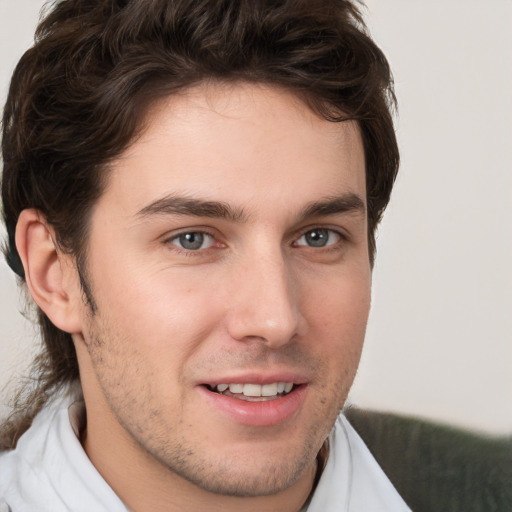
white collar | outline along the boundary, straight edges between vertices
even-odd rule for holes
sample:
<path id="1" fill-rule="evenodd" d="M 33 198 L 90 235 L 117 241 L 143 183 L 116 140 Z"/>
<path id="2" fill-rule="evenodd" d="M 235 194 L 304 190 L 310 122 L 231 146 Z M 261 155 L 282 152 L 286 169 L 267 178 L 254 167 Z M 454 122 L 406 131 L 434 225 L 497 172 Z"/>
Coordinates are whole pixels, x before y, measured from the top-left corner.
<path id="1" fill-rule="evenodd" d="M 0 503 L 3 496 L 13 512 L 67 512 L 71 510 L 75 512 L 130 512 L 97 471 L 86 455 L 79 441 L 79 433 L 85 419 L 85 408 L 78 389 L 71 388 L 53 400 L 38 414 L 29 430 L 20 438 L 16 450 L 0 455 Z M 411 512 L 358 435 L 345 418 L 341 414 L 330 434 L 330 453 L 324 470 L 308 506 L 304 509 L 308 512 Z"/>
<path id="2" fill-rule="evenodd" d="M 312 512 L 410 512 L 409 508 L 403 500 L 357 433 L 344 416 L 340 414 L 329 437 L 330 451 L 326 465 L 310 503 L 306 510 Z"/>

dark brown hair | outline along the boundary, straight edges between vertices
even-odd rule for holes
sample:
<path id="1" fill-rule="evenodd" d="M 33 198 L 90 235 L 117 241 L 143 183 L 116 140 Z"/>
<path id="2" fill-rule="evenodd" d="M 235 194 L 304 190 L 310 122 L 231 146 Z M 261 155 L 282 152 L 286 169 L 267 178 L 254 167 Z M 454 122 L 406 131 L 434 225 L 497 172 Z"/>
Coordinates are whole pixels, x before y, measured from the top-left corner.
<path id="1" fill-rule="evenodd" d="M 373 264 L 375 249 L 375 230 L 389 199 L 398 168 L 399 158 L 392 118 L 395 103 L 390 70 L 385 57 L 368 35 L 357 6 L 349 0 L 66 0 L 56 3 L 36 29 L 35 45 L 24 54 L 14 72 L 4 113 L 2 148 L 4 167 L 2 182 L 3 216 L 9 234 L 5 252 L 10 267 L 23 279 L 23 269 L 13 240 L 19 213 L 26 208 L 37 208 L 55 230 L 59 247 L 75 257 L 85 297 L 93 308 L 86 277 L 86 248 L 89 213 L 108 179 L 108 163 L 125 149 L 139 132 L 144 115 L 151 102 L 205 80 L 259 82 L 286 88 L 306 102 L 315 113 L 334 123 L 353 118 L 359 123 L 365 150 L 370 258 Z M 43 312 L 38 310 L 43 349 L 34 366 L 34 389 L 27 399 L 21 394 L 17 412 L 1 427 L 0 448 L 12 447 L 50 395 L 59 387 L 78 378 L 78 366 L 71 336 L 55 327 Z"/>

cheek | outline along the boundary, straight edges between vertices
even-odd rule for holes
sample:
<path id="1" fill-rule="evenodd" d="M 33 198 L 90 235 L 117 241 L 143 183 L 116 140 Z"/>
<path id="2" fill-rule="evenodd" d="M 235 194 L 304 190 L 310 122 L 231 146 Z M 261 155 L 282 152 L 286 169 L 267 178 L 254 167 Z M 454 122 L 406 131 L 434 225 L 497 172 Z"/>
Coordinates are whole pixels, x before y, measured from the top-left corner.
<path id="1" fill-rule="evenodd" d="M 221 321 L 222 314 L 221 307 L 222 302 L 211 298 L 212 283 L 199 276 L 192 278 L 190 272 L 163 270 L 159 268 L 149 268 L 141 264 L 120 262 L 113 268 L 109 269 L 104 267 L 96 273 L 93 285 L 93 293 L 99 312 L 118 333 L 130 340 L 132 344 L 145 347 L 149 358 L 152 354 L 157 358 L 164 354 L 173 354 L 173 360 L 183 358 L 196 348 L 201 339 L 208 335 Z"/>
<path id="2" fill-rule="evenodd" d="M 369 272 L 356 272 L 343 275 L 337 279 L 333 279 L 316 286 L 307 286 L 308 293 L 304 294 L 307 305 L 304 309 L 309 318 L 309 323 L 317 329 L 323 330 L 326 334 L 331 333 L 334 338 L 343 338 L 345 343 L 351 343 L 351 339 L 356 343 L 364 338 L 371 300 L 371 282 Z"/>
<path id="3" fill-rule="evenodd" d="M 351 273 L 350 278 L 337 280 L 335 286 L 332 281 L 329 286 L 322 286 L 309 294 L 307 311 L 310 334 L 310 350 L 329 365 L 331 371 L 326 371 L 326 378 L 343 396 L 348 391 L 358 366 L 364 341 L 371 299 L 371 288 L 370 273 Z M 333 385 L 334 380 L 338 382 Z"/>

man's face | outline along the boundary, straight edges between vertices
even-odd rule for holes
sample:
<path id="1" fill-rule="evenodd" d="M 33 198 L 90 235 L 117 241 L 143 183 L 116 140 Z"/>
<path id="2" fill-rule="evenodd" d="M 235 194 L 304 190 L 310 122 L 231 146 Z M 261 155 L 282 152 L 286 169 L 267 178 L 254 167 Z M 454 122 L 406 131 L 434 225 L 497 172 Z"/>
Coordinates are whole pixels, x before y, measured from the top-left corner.
<path id="1" fill-rule="evenodd" d="M 91 434 L 99 423 L 105 439 L 117 439 L 136 460 L 162 465 L 202 488 L 222 494 L 255 495 L 275 493 L 295 483 L 312 465 L 346 398 L 359 361 L 370 302 L 370 272 L 367 241 L 363 147 L 357 126 L 351 122 L 331 123 L 320 119 L 290 93 L 274 88 L 246 85 L 218 86 L 200 86 L 160 103 L 150 112 L 145 133 L 114 162 L 106 190 L 93 210 L 88 248 L 88 277 L 97 309 L 94 315 L 82 304 L 82 334 L 75 335 Z"/>

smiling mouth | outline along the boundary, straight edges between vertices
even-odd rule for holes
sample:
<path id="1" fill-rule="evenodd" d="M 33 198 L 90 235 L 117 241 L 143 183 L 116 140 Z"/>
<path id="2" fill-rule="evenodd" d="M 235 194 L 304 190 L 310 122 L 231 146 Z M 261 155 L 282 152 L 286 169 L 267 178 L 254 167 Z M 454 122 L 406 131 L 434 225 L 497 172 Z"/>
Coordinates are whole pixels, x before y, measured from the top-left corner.
<path id="1" fill-rule="evenodd" d="M 278 382 L 263 385 L 248 383 L 219 384 L 214 386 L 208 385 L 207 387 L 209 390 L 218 394 L 245 401 L 269 401 L 278 399 L 283 397 L 294 391 L 296 387 L 295 383 Z"/>

